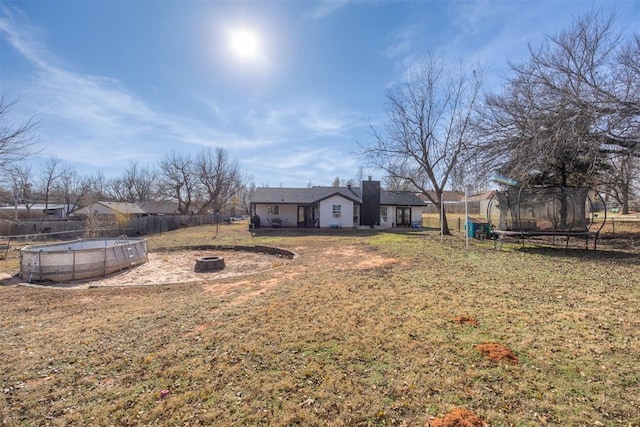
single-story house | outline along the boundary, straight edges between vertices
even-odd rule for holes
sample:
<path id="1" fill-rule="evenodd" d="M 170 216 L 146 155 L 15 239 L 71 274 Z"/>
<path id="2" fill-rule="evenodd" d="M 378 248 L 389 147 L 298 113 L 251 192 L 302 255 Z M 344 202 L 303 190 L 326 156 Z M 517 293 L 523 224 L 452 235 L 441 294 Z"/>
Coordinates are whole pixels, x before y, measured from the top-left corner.
<path id="1" fill-rule="evenodd" d="M 495 192 L 496 191 L 491 190 L 473 194 L 468 194 L 465 200 L 465 192 L 455 191 L 444 191 L 442 195 L 444 202 L 444 209 L 447 214 L 451 213 L 456 214 L 463 214 L 466 210 L 470 214 L 477 216 L 486 216 L 489 202 Z M 430 201 L 426 195 L 420 193 L 419 197 L 426 202 L 426 206 L 425 213 L 435 214 L 440 210 Z M 429 191 L 430 195 L 435 199 L 436 195 L 434 191 Z"/>
<path id="2" fill-rule="evenodd" d="M 458 213 L 463 212 L 459 206 L 464 200 L 464 192 L 446 190 L 442 192 L 442 198 L 444 202 L 444 208 L 446 213 Z M 425 194 L 419 194 L 418 196 L 425 202 L 426 206 L 425 213 L 439 213 L 439 208 L 437 208 Z M 437 200 L 437 196 L 435 191 L 428 191 L 429 195 L 435 200 Z"/>
<path id="3" fill-rule="evenodd" d="M 28 209 L 24 204 L 13 205 L 0 207 L 0 217 L 6 218 L 29 219 L 61 219 L 66 218 L 68 211 L 68 206 L 65 204 L 55 204 L 51 203 L 47 205 L 40 203 L 29 205 Z"/>
<path id="4" fill-rule="evenodd" d="M 76 210 L 71 214 L 74 216 L 82 216 L 86 217 L 91 215 L 102 216 L 114 216 L 119 213 L 129 215 L 133 217 L 138 217 L 143 216 L 147 213 L 142 208 L 135 203 L 121 202 L 98 201 L 84 207 Z"/>
<path id="5" fill-rule="evenodd" d="M 488 190 L 480 193 L 474 194 L 467 197 L 468 208 L 468 212 L 471 214 L 478 215 L 484 217 L 490 214 L 488 210 L 490 203 L 496 191 L 494 190 Z"/>
<path id="6" fill-rule="evenodd" d="M 178 208 L 179 206 L 177 202 L 169 201 L 147 201 L 145 202 L 137 202 L 136 204 L 144 211 L 146 215 L 151 216 L 176 215 L 181 215 Z"/>
<path id="7" fill-rule="evenodd" d="M 133 217 L 173 215 L 179 215 L 178 207 L 178 203 L 170 201 L 154 201 L 138 202 L 134 203 L 126 202 L 98 201 L 84 207 L 76 210 L 71 214 L 74 216 L 89 216 L 90 214 L 102 216 L 113 216 L 117 213 L 129 215 Z"/>
<path id="8" fill-rule="evenodd" d="M 314 186 L 307 188 L 283 188 L 261 187 L 257 188 L 251 202 L 251 215 L 259 217 L 261 226 L 311 228 L 315 227 L 326 228 L 346 228 L 373 227 L 388 228 L 402 226 L 420 226 L 422 219 L 422 213 L 425 203 L 412 192 L 394 192 L 381 190 L 379 181 L 369 181 L 362 182 L 362 187 L 324 187 Z"/>

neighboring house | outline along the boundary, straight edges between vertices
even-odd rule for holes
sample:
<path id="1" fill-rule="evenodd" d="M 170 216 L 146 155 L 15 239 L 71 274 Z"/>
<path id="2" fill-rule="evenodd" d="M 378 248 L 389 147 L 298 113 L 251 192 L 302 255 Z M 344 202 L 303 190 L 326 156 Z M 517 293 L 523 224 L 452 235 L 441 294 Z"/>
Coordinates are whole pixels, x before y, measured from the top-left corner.
<path id="1" fill-rule="evenodd" d="M 251 202 L 251 214 L 260 217 L 261 226 L 276 226 L 306 228 L 318 227 L 323 228 L 339 228 L 378 227 L 387 228 L 399 226 L 408 226 L 421 223 L 422 210 L 426 204 L 412 193 L 408 192 L 399 193 L 381 190 L 379 181 L 363 181 L 363 187 L 321 187 L 299 188 L 279 188 L 263 187 L 257 188 Z"/>
<path id="2" fill-rule="evenodd" d="M 479 215 L 485 217 L 490 214 L 488 211 L 491 200 L 495 194 L 495 190 L 490 190 L 475 194 L 467 197 L 468 211 L 470 215 Z"/>
<path id="3" fill-rule="evenodd" d="M 146 215 L 150 216 L 173 215 L 180 215 L 178 208 L 178 203 L 170 201 L 148 201 L 146 202 L 137 202 L 136 204 L 144 211 Z"/>
<path id="4" fill-rule="evenodd" d="M 74 216 L 82 216 L 87 217 L 92 215 L 101 216 L 115 216 L 117 213 L 129 215 L 133 217 L 138 217 L 143 216 L 147 213 L 142 208 L 135 203 L 99 201 L 79 209 L 75 210 L 72 214 Z"/>
<path id="5" fill-rule="evenodd" d="M 444 202 L 444 208 L 446 213 L 459 213 L 461 208 L 457 206 L 464 201 L 464 192 L 452 191 L 442 191 L 442 198 Z M 418 196 L 425 202 L 426 206 L 425 213 L 439 213 L 439 207 L 438 209 L 425 194 L 418 194 Z M 428 191 L 429 195 L 435 200 L 437 200 L 437 196 L 435 191 Z"/>
<path id="6" fill-rule="evenodd" d="M 62 219 L 67 217 L 68 212 L 66 204 L 48 204 L 45 208 L 45 204 L 38 203 L 33 205 L 28 210 L 25 205 L 9 206 L 0 207 L 0 215 L 2 218 L 19 219 Z"/>
<path id="7" fill-rule="evenodd" d="M 228 213 L 229 217 L 236 218 L 244 216 L 248 214 L 246 207 L 245 207 L 240 204 L 235 204 L 237 205 L 234 205 L 227 211 L 224 213 Z"/>
<path id="8" fill-rule="evenodd" d="M 446 190 L 442 192 L 442 197 L 445 203 L 450 203 L 459 202 L 464 200 L 464 192 L 460 191 L 452 191 Z M 431 190 L 426 192 L 435 200 L 437 200 L 437 195 L 435 191 Z M 431 201 L 424 195 L 420 193 L 419 197 L 429 203 Z"/>
<path id="9" fill-rule="evenodd" d="M 465 196 L 464 192 L 456 191 L 444 191 L 443 196 L 445 213 L 458 214 L 464 214 L 466 211 L 469 215 L 482 216 L 486 216 L 489 203 L 495 191 L 491 190 L 471 195 L 467 195 L 465 207 Z M 425 201 L 426 205 L 425 213 L 434 214 L 439 213 L 439 209 L 423 194 L 419 194 L 420 198 Z M 433 198 L 437 198 L 435 192 L 428 191 Z"/>

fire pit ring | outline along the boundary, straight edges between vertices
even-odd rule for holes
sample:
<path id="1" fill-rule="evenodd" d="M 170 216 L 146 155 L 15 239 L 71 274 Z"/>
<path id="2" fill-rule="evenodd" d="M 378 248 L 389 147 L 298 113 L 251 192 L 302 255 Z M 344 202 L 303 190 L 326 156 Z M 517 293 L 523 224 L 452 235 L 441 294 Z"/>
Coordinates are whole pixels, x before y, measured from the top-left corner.
<path id="1" fill-rule="evenodd" d="M 224 258 L 219 256 L 208 256 L 204 257 L 197 258 L 194 270 L 195 272 L 200 273 L 212 272 L 221 270 L 225 268 Z"/>

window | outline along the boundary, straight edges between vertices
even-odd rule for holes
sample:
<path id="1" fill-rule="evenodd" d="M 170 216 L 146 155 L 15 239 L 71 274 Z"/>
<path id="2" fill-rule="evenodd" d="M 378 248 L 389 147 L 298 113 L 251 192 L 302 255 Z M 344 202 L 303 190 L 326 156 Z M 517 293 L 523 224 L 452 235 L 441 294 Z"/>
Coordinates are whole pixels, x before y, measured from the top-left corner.
<path id="1" fill-rule="evenodd" d="M 387 207 L 380 207 L 380 212 L 381 222 L 385 223 L 389 220 L 388 219 Z"/>
<path id="2" fill-rule="evenodd" d="M 270 215 L 279 215 L 279 205 L 275 205 L 273 206 L 269 206 L 269 207 L 268 211 Z"/>
<path id="3" fill-rule="evenodd" d="M 340 217 L 341 215 L 341 205 L 332 205 L 332 209 L 333 217 Z"/>

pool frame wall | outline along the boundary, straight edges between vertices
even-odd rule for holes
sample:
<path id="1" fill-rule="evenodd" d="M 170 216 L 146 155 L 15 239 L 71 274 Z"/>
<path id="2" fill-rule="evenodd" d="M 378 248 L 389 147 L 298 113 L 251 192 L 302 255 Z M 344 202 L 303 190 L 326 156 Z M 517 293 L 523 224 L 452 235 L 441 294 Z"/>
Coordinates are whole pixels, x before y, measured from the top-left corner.
<path id="1" fill-rule="evenodd" d="M 126 270 L 140 264 L 148 262 L 146 240 L 139 238 L 108 238 L 104 239 L 84 239 L 61 243 L 27 246 L 20 251 L 20 279 L 30 282 L 45 281 L 62 282 L 103 277 L 116 272 Z"/>

